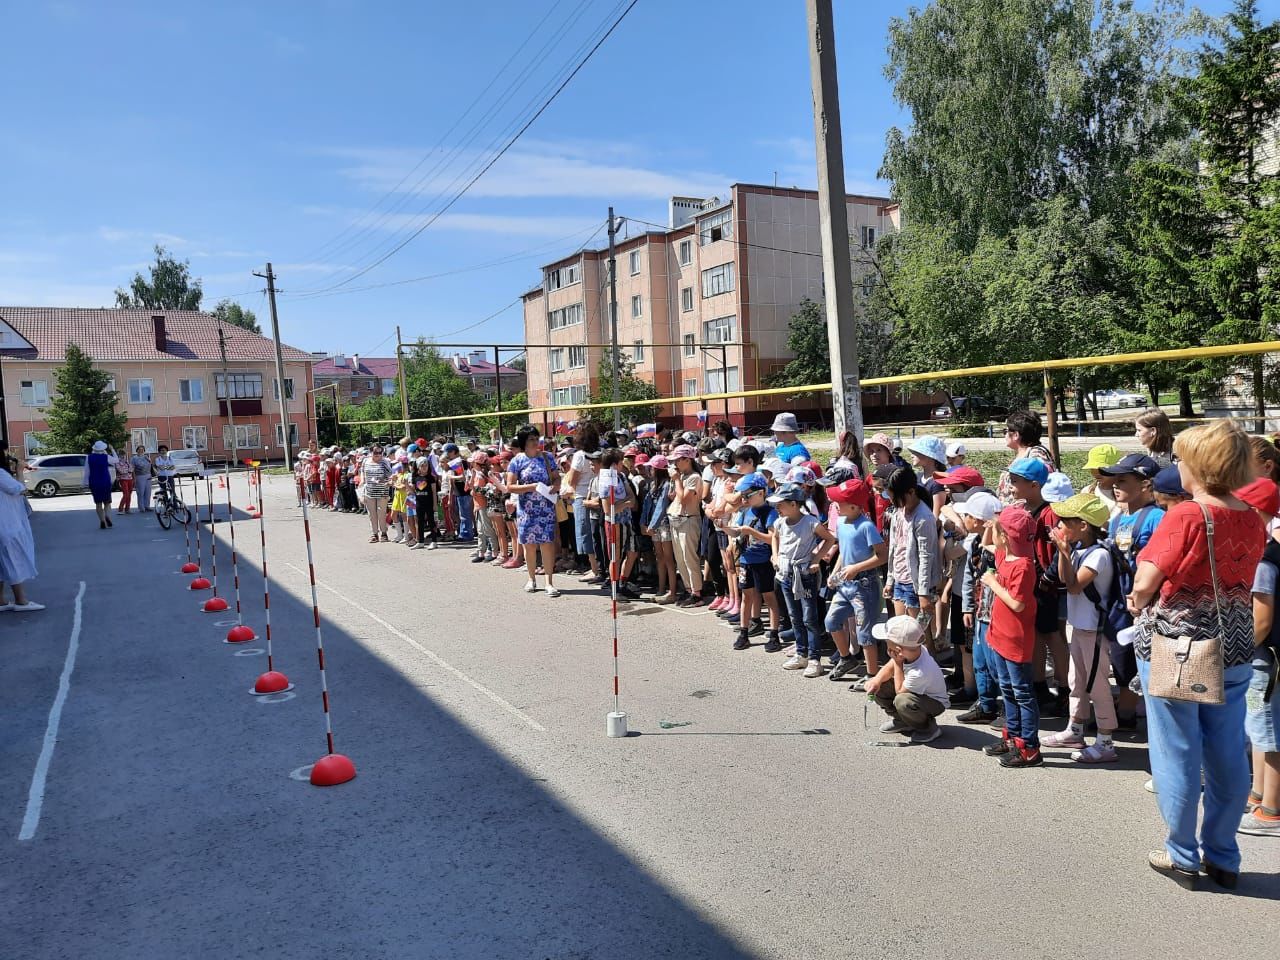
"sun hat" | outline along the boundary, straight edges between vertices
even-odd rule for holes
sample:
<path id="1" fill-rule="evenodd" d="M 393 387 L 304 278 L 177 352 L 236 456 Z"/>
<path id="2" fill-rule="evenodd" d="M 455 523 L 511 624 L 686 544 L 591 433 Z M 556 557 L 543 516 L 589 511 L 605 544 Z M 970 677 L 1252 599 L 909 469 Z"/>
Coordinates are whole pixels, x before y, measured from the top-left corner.
<path id="1" fill-rule="evenodd" d="M 768 483 L 760 473 L 752 473 L 741 478 L 735 485 L 735 492 L 742 493 L 755 490 L 762 490 L 767 489 Z"/>
<path id="2" fill-rule="evenodd" d="M 1177 465 L 1172 465 L 1161 470 L 1154 478 L 1153 485 L 1155 492 L 1167 495 L 1186 497 L 1189 493 L 1182 487 L 1180 471 Z"/>
<path id="3" fill-rule="evenodd" d="M 1015 459 L 1008 468 L 1009 474 L 1043 485 L 1047 479 L 1049 474 L 1048 466 L 1042 461 L 1035 458 L 1026 457 Z"/>
<path id="4" fill-rule="evenodd" d="M 107 450 L 108 446 L 104 440 L 98 440 L 93 443 L 92 448 L 96 452 L 101 452 Z"/>
<path id="5" fill-rule="evenodd" d="M 971 516 L 983 522 L 989 521 L 994 518 L 996 514 L 1002 512 L 1002 503 L 996 496 L 986 490 L 981 491 L 974 491 L 962 502 L 955 504 L 954 508 L 956 512 L 964 516 Z"/>
<path id="6" fill-rule="evenodd" d="M 945 452 L 948 458 L 965 456 L 967 452 L 965 444 L 958 441 L 952 441 L 946 444 Z"/>
<path id="7" fill-rule="evenodd" d="M 1110 510 L 1107 504 L 1094 493 L 1079 493 L 1053 505 L 1054 513 L 1060 518 L 1071 519 L 1076 518 L 1084 520 L 1091 525 L 1106 530 L 1110 520 Z"/>
<path id="8" fill-rule="evenodd" d="M 1049 474 L 1046 480 L 1042 485 L 1042 497 L 1047 502 L 1056 504 L 1069 498 L 1075 493 L 1071 480 L 1065 473 L 1054 472 Z"/>
<path id="9" fill-rule="evenodd" d="M 889 436 L 883 432 L 875 434 L 863 444 L 863 449 L 865 453 L 868 447 L 873 446 L 880 446 L 884 448 L 886 452 L 891 454 L 893 450 L 893 443 Z"/>
<path id="10" fill-rule="evenodd" d="M 640 453 L 640 449 L 632 444 L 623 449 L 623 453 L 624 457 L 635 457 Z"/>
<path id="11" fill-rule="evenodd" d="M 830 500 L 837 503 L 853 503 L 867 510 L 871 495 L 871 490 L 865 482 L 859 479 L 848 479 L 834 486 L 828 487 L 827 495 Z"/>
<path id="12" fill-rule="evenodd" d="M 794 414 L 789 412 L 782 412 L 777 415 L 770 428 L 770 432 L 775 433 L 779 432 L 796 433 L 800 432 L 799 424 Z"/>
<path id="13" fill-rule="evenodd" d="M 999 525 L 1005 532 L 1007 537 L 1015 544 L 1025 549 L 1030 546 L 1034 538 L 1036 526 L 1036 521 L 1025 508 L 1018 506 L 1010 506 L 1003 509 L 1000 513 L 997 521 Z"/>
<path id="14" fill-rule="evenodd" d="M 945 471 L 938 471 L 933 474 L 933 478 L 945 486 L 962 485 L 969 487 L 984 486 L 984 479 L 979 471 L 973 467 L 965 465 L 960 465 Z"/>
<path id="15" fill-rule="evenodd" d="M 897 615 L 884 622 L 877 623 L 872 628 L 872 636 L 876 639 L 883 640 L 904 648 L 920 648 L 923 638 L 923 630 L 915 617 L 907 615 Z"/>
<path id="16" fill-rule="evenodd" d="M 1126 455 L 1113 465 L 1099 468 L 1102 473 L 1109 476 L 1119 476 L 1129 474 L 1135 474 L 1145 479 L 1153 479 L 1159 472 L 1161 468 L 1157 461 L 1147 455 L 1134 453 Z"/>
<path id="17" fill-rule="evenodd" d="M 911 441 L 907 446 L 908 451 L 928 457 L 941 464 L 946 464 L 946 450 L 945 445 L 939 437 L 932 435 L 923 435 Z"/>
<path id="18" fill-rule="evenodd" d="M 1236 497 L 1255 509 L 1274 517 L 1280 512 L 1280 489 L 1275 482 L 1261 476 L 1233 493 Z"/>
<path id="19" fill-rule="evenodd" d="M 786 501 L 804 503 L 807 497 L 803 487 L 798 484 L 789 482 L 781 485 L 772 495 L 767 498 L 768 502 L 777 504 Z"/>
<path id="20" fill-rule="evenodd" d="M 802 484 L 810 484 L 816 482 L 816 477 L 813 471 L 808 467 L 801 465 L 797 465 L 792 467 L 787 471 L 785 479 L 787 483 Z"/>
<path id="21" fill-rule="evenodd" d="M 660 454 L 654 456 L 648 461 L 648 465 L 655 470 L 665 470 L 669 468 L 670 464 L 667 458 Z"/>
<path id="22" fill-rule="evenodd" d="M 782 463 L 783 462 L 774 456 L 763 461 L 760 465 L 759 469 L 769 473 L 776 480 L 781 480 L 785 475 L 787 471 L 787 466 Z"/>
<path id="23" fill-rule="evenodd" d="M 1089 449 L 1087 459 L 1084 465 L 1084 469 L 1089 470 L 1101 469 L 1115 465 L 1121 460 L 1121 454 L 1117 447 L 1111 444 L 1100 444 Z"/>
<path id="24" fill-rule="evenodd" d="M 681 459 L 697 460 L 698 455 L 695 447 L 687 443 L 676 446 L 671 452 L 670 459 L 673 461 Z"/>

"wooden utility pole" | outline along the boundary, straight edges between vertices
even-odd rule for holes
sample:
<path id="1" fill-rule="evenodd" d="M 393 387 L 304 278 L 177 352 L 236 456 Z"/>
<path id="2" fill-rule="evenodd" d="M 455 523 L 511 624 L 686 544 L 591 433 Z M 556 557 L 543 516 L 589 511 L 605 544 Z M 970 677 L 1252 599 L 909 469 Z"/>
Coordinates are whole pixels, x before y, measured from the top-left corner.
<path id="1" fill-rule="evenodd" d="M 276 295 L 272 265 L 268 261 L 264 273 L 256 273 L 253 275 L 266 279 L 274 344 L 276 376 L 279 387 L 279 402 L 281 421 L 282 444 L 284 451 L 284 466 L 289 467 L 293 465 L 292 449 L 287 411 L 287 397 L 285 385 L 284 368 L 276 302 Z"/>
<path id="2" fill-rule="evenodd" d="M 832 0 L 806 0 L 818 181 L 820 226 L 835 428 L 837 436 L 850 429 L 863 441 L 863 418 L 858 363 L 857 337 L 853 304 L 851 255 L 844 174 L 832 7 Z"/>
<path id="3" fill-rule="evenodd" d="M 401 343 L 402 339 L 400 328 L 397 324 L 396 331 L 397 346 L 396 351 L 399 389 L 403 422 L 403 431 L 402 436 L 410 436 L 408 413 L 408 403 L 406 381 Z"/>
<path id="4" fill-rule="evenodd" d="M 620 400 L 620 360 L 618 334 L 615 245 L 616 227 L 613 207 L 608 208 L 608 254 L 610 329 L 612 353 L 612 401 L 617 404 Z M 614 431 L 621 430 L 621 407 L 614 406 L 613 411 Z"/>

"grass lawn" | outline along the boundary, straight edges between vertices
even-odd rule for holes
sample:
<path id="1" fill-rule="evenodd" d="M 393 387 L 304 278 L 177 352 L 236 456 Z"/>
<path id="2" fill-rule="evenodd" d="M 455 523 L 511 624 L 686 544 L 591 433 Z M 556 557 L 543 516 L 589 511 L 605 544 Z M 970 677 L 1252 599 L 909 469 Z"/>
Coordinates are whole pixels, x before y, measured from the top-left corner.
<path id="1" fill-rule="evenodd" d="M 1006 451 L 970 451 L 966 458 L 966 463 L 979 471 L 989 485 L 993 490 L 1002 470 L 1006 468 L 1010 461 L 1010 453 Z M 1074 489 L 1078 491 L 1093 479 L 1083 468 L 1087 458 L 1087 452 L 1068 450 L 1062 452 L 1062 461 L 1061 468 L 1071 479 Z"/>

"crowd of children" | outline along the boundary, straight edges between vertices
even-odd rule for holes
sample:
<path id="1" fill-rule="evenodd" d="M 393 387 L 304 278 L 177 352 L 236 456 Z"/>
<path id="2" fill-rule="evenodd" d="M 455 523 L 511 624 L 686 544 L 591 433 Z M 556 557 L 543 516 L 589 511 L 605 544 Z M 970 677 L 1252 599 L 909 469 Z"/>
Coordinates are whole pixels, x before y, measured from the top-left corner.
<path id="1" fill-rule="evenodd" d="M 1039 415 L 1019 410 L 1008 417 L 1006 438 L 1013 460 L 992 484 L 966 461 L 965 445 L 926 435 L 901 443 L 880 432 L 863 442 L 847 433 L 824 467 L 803 444 L 794 415 L 780 413 L 767 437 L 742 439 L 723 421 L 706 436 L 666 431 L 644 440 L 583 424 L 573 436 L 540 440 L 547 480 L 534 486 L 555 507 L 552 550 L 523 551 L 510 463 L 533 447 L 511 447 L 408 438 L 381 448 L 307 450 L 297 463 L 298 492 L 317 508 L 369 513 L 372 541 L 434 550 L 441 542 L 468 546 L 471 562 L 527 571 L 531 592 L 542 574 L 573 572 L 608 594 L 615 569 L 619 600 L 707 608 L 731 630 L 732 649 L 792 650 L 778 665 L 807 677 L 854 681 L 851 688 L 875 699 L 887 716 L 880 730 L 926 744 L 943 733 L 937 718 L 954 709 L 957 723 L 989 725 L 1001 735 L 984 749 L 1006 769 L 1040 765 L 1043 750 L 1064 750 L 1081 765 L 1114 762 L 1114 734 L 1137 729 L 1144 710 L 1128 598 L 1140 556 L 1169 509 L 1186 499 L 1166 417 L 1149 410 L 1137 430 L 1143 451 L 1126 455 L 1108 443 L 1091 448 L 1085 468 L 1093 481 L 1078 493 L 1042 444 Z M 1255 482 L 1234 494 L 1256 510 L 1269 533 L 1254 584 L 1257 650 L 1247 729 L 1255 751 L 1253 792 L 1240 831 L 1280 837 L 1280 697 L 1273 698 L 1280 620 L 1273 616 L 1280 563 L 1280 451 L 1270 439 L 1251 437 Z M 1061 717 L 1063 728 L 1040 738 L 1042 719 Z M 547 596 L 560 596 L 548 575 Z"/>

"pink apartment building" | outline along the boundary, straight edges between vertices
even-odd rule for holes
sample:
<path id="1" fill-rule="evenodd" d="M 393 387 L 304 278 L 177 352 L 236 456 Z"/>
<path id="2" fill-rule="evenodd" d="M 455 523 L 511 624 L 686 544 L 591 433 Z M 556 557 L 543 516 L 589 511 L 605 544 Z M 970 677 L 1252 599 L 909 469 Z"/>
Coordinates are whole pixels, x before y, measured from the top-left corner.
<path id="1" fill-rule="evenodd" d="M 727 200 L 671 199 L 670 227 L 633 235 L 616 243 L 619 349 L 633 360 L 636 374 L 653 381 L 664 399 L 759 388 L 791 358 L 786 345 L 789 321 L 805 299 L 824 301 L 817 191 L 735 183 Z M 595 386 L 600 358 L 610 343 L 606 249 L 586 250 L 544 266 L 542 284 L 523 295 L 530 406 L 571 406 L 583 403 Z M 869 292 L 867 269 L 854 254 L 900 226 L 898 206 L 887 198 L 850 195 L 847 202 L 854 269 L 855 300 Z M 784 406 L 782 399 L 746 398 L 708 402 L 710 420 L 727 415 L 736 425 L 757 426 Z M 664 406 L 663 422 L 695 426 L 702 404 L 694 402 Z"/>
<path id="2" fill-rule="evenodd" d="M 212 315 L 200 312 L 158 310 L 0 307 L 0 376 L 2 380 L 6 434 L 14 454 L 36 454 L 38 436 L 47 426 L 42 413 L 56 391 L 55 371 L 62 365 L 67 345 L 73 341 L 94 359 L 95 365 L 111 374 L 119 408 L 128 414 L 132 448 L 140 444 L 153 451 L 160 445 L 201 450 L 209 460 L 223 460 L 233 449 L 227 405 L 229 399 L 240 455 L 266 459 L 281 459 L 283 442 L 272 340 L 235 326 L 224 326 L 228 364 L 225 378 L 219 352 L 218 324 Z M 290 439 L 294 449 L 315 437 L 308 401 L 314 357 L 308 353 L 285 345 L 283 355 Z"/>

